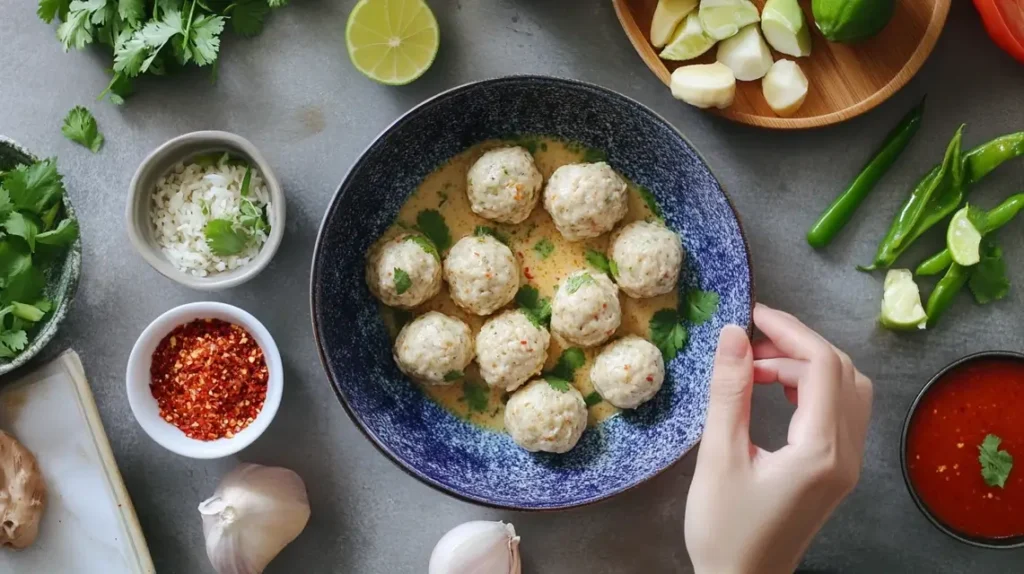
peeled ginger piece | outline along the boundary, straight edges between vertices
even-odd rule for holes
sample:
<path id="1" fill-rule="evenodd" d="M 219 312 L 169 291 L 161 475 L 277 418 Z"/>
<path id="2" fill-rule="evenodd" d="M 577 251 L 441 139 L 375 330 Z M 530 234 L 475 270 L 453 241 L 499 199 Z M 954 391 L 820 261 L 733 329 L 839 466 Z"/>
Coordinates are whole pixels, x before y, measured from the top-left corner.
<path id="1" fill-rule="evenodd" d="M 717 60 L 730 68 L 733 72 L 736 79 L 742 81 L 750 81 L 761 79 L 771 67 L 773 62 L 771 53 L 756 24 L 752 24 L 741 29 L 736 35 L 721 42 L 718 47 Z"/>
<path id="2" fill-rule="evenodd" d="M 672 73 L 670 85 L 673 96 L 687 103 L 700 108 L 716 107 L 722 109 L 731 105 L 735 97 L 736 79 L 731 69 L 720 62 L 709 64 L 701 64 L 685 66 L 678 68 Z"/>
<path id="3" fill-rule="evenodd" d="M 659 0 L 655 10 L 651 26 L 650 39 L 654 47 L 661 48 L 669 42 L 680 23 L 687 16 L 697 8 L 698 0 Z"/>
<path id="4" fill-rule="evenodd" d="M 808 91 L 808 81 L 802 70 L 794 61 L 783 59 L 774 63 L 762 80 L 762 90 L 766 101 L 773 111 L 779 116 L 786 117 L 796 113 L 804 102 Z"/>

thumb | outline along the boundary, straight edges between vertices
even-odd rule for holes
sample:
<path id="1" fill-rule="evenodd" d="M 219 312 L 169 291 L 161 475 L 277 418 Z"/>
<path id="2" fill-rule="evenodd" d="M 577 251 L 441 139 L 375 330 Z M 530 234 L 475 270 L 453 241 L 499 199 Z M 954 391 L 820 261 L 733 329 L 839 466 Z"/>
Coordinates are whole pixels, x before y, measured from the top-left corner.
<path id="1" fill-rule="evenodd" d="M 721 330 L 710 387 L 710 398 L 704 434 L 702 441 L 716 452 L 749 455 L 750 441 L 749 430 L 753 375 L 753 353 L 747 334 L 741 327 L 728 325 Z"/>

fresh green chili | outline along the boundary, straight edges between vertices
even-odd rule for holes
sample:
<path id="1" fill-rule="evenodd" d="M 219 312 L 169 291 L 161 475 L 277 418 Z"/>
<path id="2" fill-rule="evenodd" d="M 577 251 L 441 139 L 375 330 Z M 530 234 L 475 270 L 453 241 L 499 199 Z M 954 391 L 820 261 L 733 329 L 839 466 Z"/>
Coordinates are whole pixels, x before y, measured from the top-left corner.
<path id="1" fill-rule="evenodd" d="M 812 246 L 818 248 L 828 245 L 839 232 L 849 221 L 856 210 L 904 150 L 920 128 L 925 101 L 923 97 L 920 102 L 906 114 L 889 133 L 876 153 L 844 192 L 838 196 L 822 214 L 808 232 L 807 241 Z"/>
<path id="2" fill-rule="evenodd" d="M 893 223 L 888 234 L 880 245 L 874 263 L 865 270 L 889 267 L 906 248 L 927 231 L 953 213 L 961 203 L 969 186 L 975 183 L 1007 161 L 1024 155 L 1024 131 L 1005 135 L 980 145 L 963 155 L 963 183 L 958 192 L 943 194 L 929 204 L 924 214 L 913 228 L 910 234 L 897 245 L 892 245 L 892 235 L 901 218 L 921 189 L 931 185 L 942 166 L 936 166 L 921 180 Z"/>
<path id="3" fill-rule="evenodd" d="M 1002 227 L 1011 221 L 1024 206 L 1024 193 L 1019 193 L 1008 198 L 994 209 L 986 213 L 984 229 L 979 229 L 983 236 Z M 935 275 L 947 269 L 952 262 L 952 257 L 948 249 L 944 249 L 923 262 L 918 266 L 915 272 L 918 275 Z"/>
<path id="4" fill-rule="evenodd" d="M 943 313 L 951 306 L 957 295 L 967 282 L 971 274 L 969 269 L 953 262 L 950 266 L 943 278 L 939 280 L 929 297 L 926 305 L 927 323 L 927 328 L 933 328 Z"/>

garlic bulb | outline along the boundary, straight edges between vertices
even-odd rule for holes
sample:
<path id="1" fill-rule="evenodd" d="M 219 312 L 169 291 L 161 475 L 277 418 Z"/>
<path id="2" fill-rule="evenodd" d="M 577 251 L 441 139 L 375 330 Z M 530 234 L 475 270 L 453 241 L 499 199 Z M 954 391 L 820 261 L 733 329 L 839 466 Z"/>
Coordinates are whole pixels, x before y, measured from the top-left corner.
<path id="1" fill-rule="evenodd" d="M 427 574 L 521 574 L 521 566 L 518 546 L 520 540 L 512 524 L 487 521 L 470 521 L 457 526 L 445 534 L 436 545 L 431 556 Z"/>
<path id="2" fill-rule="evenodd" d="M 213 496 L 201 503 L 198 508 L 202 517 L 208 557 L 218 574 L 259 574 L 284 547 L 298 536 L 307 524 L 310 514 L 310 508 L 304 483 L 298 475 L 289 469 L 251 464 L 241 464 L 222 479 Z"/>

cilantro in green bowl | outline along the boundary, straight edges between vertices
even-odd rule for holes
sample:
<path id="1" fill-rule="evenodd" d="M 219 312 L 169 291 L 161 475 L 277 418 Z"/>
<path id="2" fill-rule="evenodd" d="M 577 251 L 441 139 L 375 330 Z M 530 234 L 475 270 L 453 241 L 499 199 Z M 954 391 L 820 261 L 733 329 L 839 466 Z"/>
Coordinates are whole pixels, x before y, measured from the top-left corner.
<path id="1" fill-rule="evenodd" d="M 74 209 L 67 195 L 54 158 L 40 160 L 12 140 L 0 135 L 0 374 L 5 374 L 21 366 L 38 354 L 52 340 L 69 309 L 77 289 L 81 270 L 81 247 L 78 223 Z"/>

